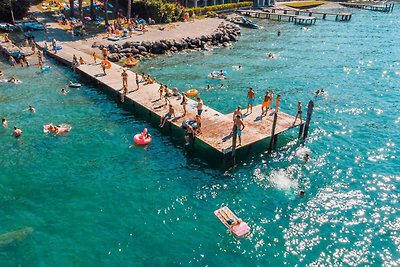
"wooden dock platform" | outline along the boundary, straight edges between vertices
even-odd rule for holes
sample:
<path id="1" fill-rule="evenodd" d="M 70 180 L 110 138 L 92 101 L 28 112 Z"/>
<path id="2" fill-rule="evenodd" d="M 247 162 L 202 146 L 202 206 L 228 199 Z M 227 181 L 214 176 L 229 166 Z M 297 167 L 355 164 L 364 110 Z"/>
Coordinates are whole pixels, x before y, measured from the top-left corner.
<path id="1" fill-rule="evenodd" d="M 369 10 L 374 11 L 383 12 L 388 13 L 393 12 L 395 2 L 382 2 L 378 4 L 376 3 L 356 2 L 339 2 L 340 5 L 351 8 L 356 8 Z"/>
<path id="2" fill-rule="evenodd" d="M 242 14 L 240 15 L 249 16 L 255 18 L 261 18 L 266 19 L 279 21 L 283 21 L 294 22 L 296 15 L 287 14 L 279 13 L 274 13 L 262 11 L 254 10 L 239 10 L 235 12 Z"/>
<path id="3" fill-rule="evenodd" d="M 262 9 L 264 10 L 262 11 L 267 12 L 279 14 L 289 14 L 301 16 L 307 16 L 311 17 L 313 16 L 317 18 L 318 19 L 326 20 L 327 18 L 334 17 L 336 22 L 337 21 L 347 21 L 351 20 L 352 17 L 352 13 L 346 12 L 333 12 L 317 11 L 305 9 L 288 8 L 280 7 L 270 7 Z"/>
<path id="4" fill-rule="evenodd" d="M 122 67 L 113 63 L 111 69 L 107 69 L 107 75 L 103 77 L 100 63 L 94 64 L 92 57 L 84 52 L 78 50 L 64 43 L 60 43 L 62 49 L 55 54 L 48 51 L 48 55 L 70 66 L 72 63 L 72 56 L 82 57 L 88 64 L 80 65 L 77 69 L 81 74 L 91 78 L 93 80 L 102 85 L 116 96 L 119 102 L 122 89 Z M 233 125 L 233 113 L 227 114 L 223 114 L 204 104 L 202 116 L 202 134 L 196 136 L 196 143 L 199 140 L 223 154 L 226 154 L 232 151 L 232 136 L 231 132 Z M 159 100 L 159 84 L 140 84 L 140 89 L 136 90 L 135 73 L 128 70 L 128 85 L 129 93 L 125 98 L 125 102 L 134 106 L 139 106 L 147 110 L 150 116 L 162 117 L 169 111 L 164 99 Z M 274 116 L 267 115 L 261 118 L 261 105 L 253 106 L 253 113 L 244 117 L 244 123 L 246 127 L 243 132 L 242 141 L 242 146 L 236 148 L 236 150 L 246 147 L 272 136 L 272 126 Z M 197 113 L 195 106 L 198 103 L 190 98 L 187 107 L 187 113 L 185 117 L 179 116 L 184 112 L 177 97 L 170 97 L 169 99 L 175 110 L 177 118 L 170 120 L 169 124 L 180 128 L 183 121 L 188 118 L 193 119 Z M 299 121 L 294 125 L 293 124 L 295 118 L 280 111 L 277 117 L 277 122 L 274 136 L 291 128 L 301 125 Z M 237 107 L 232 106 L 232 111 Z M 167 122 L 164 127 L 168 127 Z M 190 88 L 184 88 L 185 91 Z"/>

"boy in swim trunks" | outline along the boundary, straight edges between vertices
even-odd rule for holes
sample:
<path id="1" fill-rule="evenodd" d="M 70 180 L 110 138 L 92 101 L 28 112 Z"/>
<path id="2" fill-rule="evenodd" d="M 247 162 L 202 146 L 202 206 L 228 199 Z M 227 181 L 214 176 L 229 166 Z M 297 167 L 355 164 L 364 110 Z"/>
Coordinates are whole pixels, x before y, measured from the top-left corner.
<path id="1" fill-rule="evenodd" d="M 197 113 L 200 117 L 201 116 L 203 109 L 203 102 L 200 97 L 197 97 L 197 101 L 198 103 L 196 107 L 197 109 Z"/>
<path id="2" fill-rule="evenodd" d="M 254 104 L 254 102 L 255 94 L 252 88 L 253 87 L 250 87 L 246 97 L 248 102 L 247 106 L 247 110 L 246 113 L 248 113 L 250 107 L 250 113 L 252 113 L 252 108 Z"/>
<path id="3" fill-rule="evenodd" d="M 242 131 L 244 130 L 245 126 L 242 120 L 241 119 L 240 115 L 237 115 L 234 121 L 234 127 L 237 127 L 237 134 L 239 141 L 238 147 L 239 146 L 241 146 L 241 141 Z"/>
<path id="4" fill-rule="evenodd" d="M 281 96 L 279 93 L 276 98 L 275 105 L 275 112 L 278 112 L 279 110 L 279 106 L 281 98 Z"/>
<path id="5" fill-rule="evenodd" d="M 269 96 L 268 91 L 266 91 L 262 104 L 262 112 L 261 116 L 262 116 L 267 113 L 268 109 L 268 107 L 270 100 Z"/>

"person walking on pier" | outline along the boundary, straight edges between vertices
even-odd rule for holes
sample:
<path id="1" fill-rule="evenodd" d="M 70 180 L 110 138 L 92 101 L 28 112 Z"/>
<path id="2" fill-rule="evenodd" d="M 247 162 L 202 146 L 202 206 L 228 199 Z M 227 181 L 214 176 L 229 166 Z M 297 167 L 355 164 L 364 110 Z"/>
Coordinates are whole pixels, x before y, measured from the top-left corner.
<path id="1" fill-rule="evenodd" d="M 239 146 L 241 146 L 241 141 L 242 131 L 244 130 L 245 126 L 240 116 L 241 115 L 237 115 L 234 121 L 234 126 L 232 127 L 237 127 L 237 134 L 239 141 L 238 147 Z"/>
<path id="2" fill-rule="evenodd" d="M 104 75 L 108 75 L 106 73 L 106 67 L 107 63 L 108 63 L 106 59 L 103 59 L 101 65 L 103 72 Z"/>
<path id="3" fill-rule="evenodd" d="M 123 68 L 123 71 L 121 75 L 123 83 L 123 87 L 126 88 L 124 87 L 128 88 L 128 75 L 125 68 L 124 70 Z"/>
<path id="4" fill-rule="evenodd" d="M 250 108 L 250 113 L 252 113 L 252 108 L 254 104 L 255 94 L 255 92 L 254 92 L 252 87 L 250 87 L 246 97 L 248 102 L 247 106 L 247 110 L 246 113 L 248 113 L 249 112 L 249 108 Z"/>
<path id="5" fill-rule="evenodd" d="M 95 50 L 92 55 L 94 62 L 94 64 L 97 64 L 97 58 Z"/>
<path id="6" fill-rule="evenodd" d="M 297 112 L 294 122 L 293 121 L 293 126 L 294 126 L 298 118 L 300 118 L 300 122 L 302 125 L 302 105 L 300 101 L 299 101 L 297 105 Z"/>

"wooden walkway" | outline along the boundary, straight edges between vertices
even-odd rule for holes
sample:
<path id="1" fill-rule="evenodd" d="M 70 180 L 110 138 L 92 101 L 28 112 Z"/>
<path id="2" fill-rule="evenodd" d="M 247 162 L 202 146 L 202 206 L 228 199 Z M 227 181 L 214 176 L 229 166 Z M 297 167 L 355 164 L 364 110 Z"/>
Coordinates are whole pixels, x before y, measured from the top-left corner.
<path id="1" fill-rule="evenodd" d="M 200 141 L 220 152 L 226 154 L 232 151 L 232 137 L 231 132 L 233 124 L 233 113 L 227 114 L 223 114 L 205 105 L 204 104 L 202 116 L 202 134 L 198 135 L 196 142 Z M 78 71 L 101 84 L 116 95 L 120 96 L 122 89 L 122 67 L 113 63 L 111 69 L 107 69 L 107 75 L 103 76 L 99 61 L 95 65 L 91 56 L 63 43 L 61 43 L 62 49 L 56 55 L 49 51 L 48 55 L 70 66 L 74 53 L 78 58 L 81 57 L 89 64 L 79 65 Z M 125 103 L 129 103 L 135 106 L 140 106 L 148 111 L 150 116 L 154 115 L 159 118 L 163 116 L 168 112 L 168 108 L 165 104 L 164 99 L 159 101 L 159 84 L 140 85 L 140 89 L 136 90 L 135 74 L 128 70 L 128 83 L 129 93 L 125 99 Z M 242 138 L 242 145 L 235 150 L 240 149 L 265 139 L 271 137 L 272 125 L 274 116 L 267 115 L 261 118 L 261 105 L 253 107 L 253 113 L 244 118 L 245 129 Z M 197 113 L 196 106 L 197 102 L 190 98 L 187 107 L 187 113 L 185 117 L 178 117 L 184 112 L 177 97 L 169 97 L 170 101 L 174 108 L 177 117 L 169 122 L 179 128 L 184 120 L 189 118 L 193 120 Z M 299 120 L 293 127 L 294 117 L 279 111 L 275 135 L 283 132 L 289 129 L 300 125 Z M 232 111 L 237 107 L 232 106 Z M 167 122 L 164 127 L 169 127 Z M 38 43 L 39 47 L 44 43 Z"/>
<path id="2" fill-rule="evenodd" d="M 339 2 L 340 5 L 351 8 L 367 9 L 368 10 L 382 12 L 388 13 L 393 12 L 394 6 L 394 2 L 382 2 L 378 4 L 376 3 L 356 2 Z"/>
<path id="3" fill-rule="evenodd" d="M 352 16 L 352 13 L 344 12 L 333 12 L 317 11 L 305 9 L 288 8 L 280 7 L 272 8 L 274 7 L 263 8 L 263 12 L 267 12 L 279 14 L 289 14 L 303 16 L 315 17 L 318 19 L 326 20 L 327 18 L 334 17 L 336 22 L 337 21 L 347 21 L 351 20 Z"/>

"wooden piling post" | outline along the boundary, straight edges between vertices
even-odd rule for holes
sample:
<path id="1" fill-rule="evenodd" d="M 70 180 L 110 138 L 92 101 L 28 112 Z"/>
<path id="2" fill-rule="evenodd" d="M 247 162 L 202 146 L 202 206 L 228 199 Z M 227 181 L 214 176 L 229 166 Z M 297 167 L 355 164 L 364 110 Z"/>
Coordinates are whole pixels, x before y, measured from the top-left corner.
<path id="1" fill-rule="evenodd" d="M 326 13 L 324 13 L 323 16 L 323 20 L 327 19 L 326 18 Z"/>
<path id="2" fill-rule="evenodd" d="M 272 149 L 274 145 L 274 141 L 276 140 L 275 137 L 275 132 L 277 121 L 277 119 L 278 115 L 276 111 L 274 114 L 272 129 L 271 134 L 271 139 L 270 141 L 268 153 L 271 153 Z"/>
<path id="3" fill-rule="evenodd" d="M 307 113 L 307 115 L 304 130 L 303 139 L 306 139 L 308 135 L 310 121 L 311 121 L 312 112 L 313 112 L 314 103 L 311 99 L 308 104 Z"/>
<path id="4" fill-rule="evenodd" d="M 232 157 L 234 165 L 236 165 L 236 149 L 237 133 L 237 127 L 236 123 L 233 127 L 233 131 L 231 132 L 233 132 L 232 141 Z"/>

